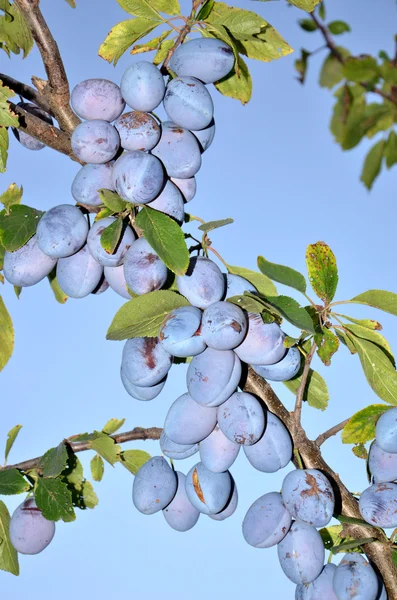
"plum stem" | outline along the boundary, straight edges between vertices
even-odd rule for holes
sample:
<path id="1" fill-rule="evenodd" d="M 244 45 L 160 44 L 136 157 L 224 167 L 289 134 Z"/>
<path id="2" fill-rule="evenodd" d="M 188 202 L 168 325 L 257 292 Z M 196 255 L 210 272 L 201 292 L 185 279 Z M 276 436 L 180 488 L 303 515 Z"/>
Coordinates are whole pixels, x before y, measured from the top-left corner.
<path id="1" fill-rule="evenodd" d="M 293 413 L 295 425 L 299 426 L 301 421 L 301 417 L 303 400 L 305 390 L 310 370 L 310 366 L 315 352 L 317 348 L 317 344 L 313 341 L 312 347 L 306 356 L 300 384 L 297 390 L 296 394 L 296 398 L 295 407 Z"/>
<path id="2" fill-rule="evenodd" d="M 52 116 L 55 116 L 50 105 L 45 97 L 32 87 L 9 76 L 0 72 L 0 79 L 4 85 L 8 87 L 18 95 L 23 98 L 34 103 L 46 112 Z"/>
<path id="3" fill-rule="evenodd" d="M 319 447 L 327 440 L 341 431 L 349 421 L 351 419 L 349 418 L 344 420 L 336 425 L 330 428 L 326 431 L 318 436 L 315 441 L 315 442 Z"/>

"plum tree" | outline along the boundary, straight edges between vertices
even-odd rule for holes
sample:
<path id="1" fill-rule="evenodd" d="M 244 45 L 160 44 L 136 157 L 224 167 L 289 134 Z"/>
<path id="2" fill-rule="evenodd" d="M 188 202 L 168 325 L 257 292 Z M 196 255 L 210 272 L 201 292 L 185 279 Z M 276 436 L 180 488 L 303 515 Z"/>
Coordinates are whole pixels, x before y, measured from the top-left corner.
<path id="1" fill-rule="evenodd" d="M 147 61 L 139 61 L 129 66 L 123 74 L 120 86 L 122 96 L 127 104 L 134 110 L 148 112 L 155 110 L 163 100 L 165 92 L 165 85 L 164 80 L 159 70 L 151 63 Z"/>
<path id="2" fill-rule="evenodd" d="M 161 160 L 168 174 L 171 178 L 190 179 L 198 172 L 201 166 L 201 151 L 196 137 L 188 130 L 180 127 L 169 121 L 162 122 L 162 131 L 160 140 L 151 153 Z"/>
<path id="3" fill-rule="evenodd" d="M 35 151 L 44 149 L 46 145 L 36 138 L 21 130 L 14 127 L 12 130 L 17 140 L 27 149 Z M 17 106 L 18 106 L 24 110 L 28 113 L 38 117 L 48 124 L 52 125 L 53 123 L 51 116 L 39 107 L 32 103 L 26 102 L 19 102 Z"/>
<path id="4" fill-rule="evenodd" d="M 88 232 L 88 223 L 81 211 L 73 205 L 63 204 L 54 207 L 48 210 L 43 216 L 38 224 L 36 233 L 38 246 L 44 253 L 53 258 L 62 258 L 70 256 L 82 248 L 86 241 Z"/>
<path id="5" fill-rule="evenodd" d="M 92 164 L 100 164 L 109 162 L 116 154 L 120 145 L 120 139 L 117 131 L 113 125 L 103 120 L 97 119 L 83 122 L 77 126 L 72 135 L 71 142 L 73 151 L 78 158 L 83 161 Z"/>
<path id="6" fill-rule="evenodd" d="M 323 568 L 325 551 L 321 536 L 313 526 L 299 521 L 295 521 L 286 535 L 278 544 L 278 555 L 281 567 L 285 575 L 293 582 L 297 584 L 305 584 L 310 583 L 316 579 L 320 574 Z"/>
<path id="7" fill-rule="evenodd" d="M 143 387 L 147 387 L 156 385 L 165 377 L 172 365 L 172 358 L 163 348 L 159 342 L 158 338 L 133 338 L 127 340 L 123 348 L 122 361 L 122 367 L 124 374 L 131 383 Z"/>
<path id="8" fill-rule="evenodd" d="M 377 527 L 388 528 L 393 528 L 397 527 L 397 483 L 379 483 L 371 486 L 363 491 L 360 497 L 359 506 L 362 517 L 367 522 Z"/>
<path id="9" fill-rule="evenodd" d="M 3 270 L 5 279 L 10 283 L 16 286 L 25 287 L 32 286 L 38 283 L 48 275 L 53 269 L 56 264 L 56 259 L 44 254 L 39 247 L 36 235 L 31 238 L 22 246 L 18 249 L 12 252 L 4 252 L 4 263 Z"/>
<path id="10" fill-rule="evenodd" d="M 189 530 L 195 526 L 200 516 L 199 510 L 192 505 L 187 496 L 185 482 L 187 477 L 182 473 L 176 470 L 177 481 L 178 479 L 176 494 L 168 506 L 163 509 L 163 514 L 168 524 L 177 531 L 184 532 Z"/>
<path id="11" fill-rule="evenodd" d="M 139 149 L 134 151 L 125 153 L 119 158 L 115 162 L 112 175 L 113 186 L 121 197 L 128 201 L 145 204 L 153 200 L 157 197 L 164 185 L 164 172 L 160 161 L 155 157 L 145 153 Z"/>
<path id="12" fill-rule="evenodd" d="M 113 162 L 100 164 L 86 164 L 78 171 L 72 183 L 71 192 L 73 197 L 77 203 L 95 206 L 101 205 L 102 201 L 97 190 L 104 189 L 108 189 L 113 190 L 112 175 Z"/>
<path id="13" fill-rule="evenodd" d="M 389 453 L 397 453 L 397 408 L 392 408 L 381 415 L 376 424 L 376 442 L 381 449 Z"/>
<path id="14" fill-rule="evenodd" d="M 277 323 L 265 324 L 259 314 L 248 313 L 248 331 L 244 341 L 234 350 L 241 360 L 251 365 L 271 365 L 282 359 L 286 351 L 286 349 L 283 343 L 285 336 Z"/>
<path id="15" fill-rule="evenodd" d="M 167 279 L 167 268 L 145 238 L 141 237 L 132 243 L 125 256 L 124 261 L 124 274 L 127 285 L 132 292 L 138 295 L 142 295 L 160 289 L 165 283 Z"/>
<path id="16" fill-rule="evenodd" d="M 216 263 L 207 258 L 200 257 L 190 259 L 189 267 L 185 275 L 177 277 L 177 285 L 179 292 L 185 296 L 193 306 L 204 309 L 215 302 L 220 301 L 224 294 L 225 285 L 222 273 Z"/>
<path id="17" fill-rule="evenodd" d="M 56 273 L 58 282 L 61 288 L 66 295 L 72 298 L 81 298 L 85 297 L 94 291 L 99 284 L 103 275 L 103 268 L 92 256 L 87 246 L 85 246 L 80 250 L 71 256 L 59 259 L 57 264 Z"/>
<path id="18" fill-rule="evenodd" d="M 184 445 L 189 444 L 195 444 L 201 441 L 209 435 L 216 425 L 216 409 L 201 406 L 194 401 L 187 392 L 173 402 L 165 418 L 164 427 L 165 434 L 175 443 Z"/>
<path id="19" fill-rule="evenodd" d="M 147 205 L 172 217 L 180 223 L 182 223 L 184 218 L 184 203 L 182 194 L 176 185 L 171 181 L 167 181 L 160 194 L 152 201 Z"/>
<path id="20" fill-rule="evenodd" d="M 243 445 L 244 452 L 251 465 L 256 469 L 263 472 L 272 473 L 284 468 L 290 461 L 292 456 L 292 442 L 291 437 L 287 429 L 279 418 L 269 411 L 266 414 L 266 425 L 264 433 L 256 443 L 252 445 Z"/>
<path id="21" fill-rule="evenodd" d="M 55 534 L 55 523 L 44 518 L 34 499 L 30 497 L 17 507 L 11 518 L 9 530 L 10 540 L 14 548 L 21 554 L 34 555 L 43 551 L 51 542 Z"/>
<path id="22" fill-rule="evenodd" d="M 189 472 L 186 477 L 186 490 L 187 496 L 194 507 L 202 513 L 207 514 L 216 514 L 221 512 L 226 506 L 231 495 L 232 489 L 232 479 L 228 471 L 220 473 L 215 473 L 209 470 L 201 463 L 197 463 Z"/>
<path id="23" fill-rule="evenodd" d="M 236 392 L 218 408 L 218 423 L 221 430 L 227 438 L 237 444 L 246 445 L 251 445 L 257 442 L 263 434 L 265 426 L 265 416 L 263 407 L 257 399 L 251 394 L 244 392 Z"/>
<path id="24" fill-rule="evenodd" d="M 286 535 L 291 527 L 292 519 L 284 504 L 280 493 L 276 492 L 270 492 L 260 497 L 251 505 L 246 514 L 242 526 L 243 536 L 247 543 L 257 548 L 268 548 L 277 545 Z"/>
<path id="25" fill-rule="evenodd" d="M 240 449 L 240 445 L 228 439 L 217 424 L 212 432 L 204 439 L 199 444 L 199 448 L 201 463 L 209 470 L 213 472 L 223 472 L 229 469 L 237 458 Z"/>
<path id="26" fill-rule="evenodd" d="M 121 95 L 120 88 L 110 80 L 97 78 L 95 79 L 87 79 L 76 85 L 71 92 L 71 105 L 76 114 L 83 119 L 90 120 L 102 120 L 110 122 L 118 118 L 125 108 L 125 103 Z"/>
<path id="27" fill-rule="evenodd" d="M 334 493 L 331 485 L 327 478 L 320 471 L 313 469 L 298 469 L 289 473 L 284 479 L 282 486 L 282 495 L 284 503 L 286 507 L 294 518 L 317 527 L 322 527 L 328 524 L 332 518 L 334 510 L 335 502 Z"/>
<path id="28" fill-rule="evenodd" d="M 122 265 L 126 254 L 131 245 L 135 240 L 135 235 L 132 229 L 128 226 L 125 227 L 116 249 L 112 254 L 103 248 L 101 241 L 101 237 L 106 228 L 113 224 L 117 220 L 113 217 L 106 217 L 94 223 L 89 232 L 87 238 L 87 245 L 92 255 L 98 263 L 105 267 L 116 267 Z"/>
<path id="29" fill-rule="evenodd" d="M 104 273 L 106 280 L 111 288 L 118 294 L 124 298 L 130 300 L 132 296 L 128 293 L 127 285 L 124 274 L 124 265 L 119 266 L 115 267 L 104 266 Z"/>
<path id="30" fill-rule="evenodd" d="M 176 185 L 181 192 L 185 201 L 186 202 L 190 202 L 194 197 L 196 193 L 197 187 L 196 180 L 194 176 L 190 178 L 183 178 L 171 177 L 171 181 Z"/>
<path id="31" fill-rule="evenodd" d="M 225 402 L 236 389 L 241 377 L 241 363 L 237 356 L 231 351 L 219 351 L 209 348 L 193 358 L 188 368 L 186 379 L 187 383 L 187 388 L 194 401 L 203 406 L 214 407 L 218 406 Z"/>
<path id="32" fill-rule="evenodd" d="M 234 56 L 230 46 L 219 40 L 215 39 L 193 39 L 178 47 L 171 58 L 170 67 L 178 76 L 192 76 L 206 83 L 213 83 L 225 77 L 232 70 L 234 63 Z"/>
<path id="33" fill-rule="evenodd" d="M 368 459 L 368 469 L 373 479 L 374 483 L 392 482 L 397 480 L 397 454 L 388 453 L 382 450 L 376 442 L 371 443 Z"/>
<path id="34" fill-rule="evenodd" d="M 288 349 L 284 357 L 279 361 L 273 364 L 267 365 L 251 365 L 257 374 L 266 379 L 273 381 L 286 381 L 295 377 L 299 371 L 301 366 L 301 355 L 299 351 L 296 347 L 293 347 Z"/>
<path id="35" fill-rule="evenodd" d="M 177 490 L 177 477 L 174 471 L 170 467 L 167 462 L 163 457 L 155 456 L 146 462 L 140 469 L 134 478 L 132 496 L 134 504 L 138 511 L 147 515 L 153 514 L 162 510 L 168 506 L 174 497 Z"/>
<path id="36" fill-rule="evenodd" d="M 177 444 L 168 437 L 163 430 L 160 437 L 160 447 L 162 451 L 166 456 L 175 460 L 181 460 L 189 457 L 193 455 L 199 451 L 199 446 L 197 443 L 193 444 Z"/>
<path id="37" fill-rule="evenodd" d="M 379 583 L 376 574 L 368 562 L 359 555 L 355 553 L 351 553 L 345 555 L 335 571 L 333 582 L 334 590 L 338 600 L 349 600 L 353 597 L 357 600 L 377 600 L 379 589 Z"/>
<path id="38" fill-rule="evenodd" d="M 319 576 L 312 582 L 308 584 L 299 584 L 296 589 L 295 600 L 338 600 L 333 587 L 333 581 L 336 569 L 336 565 L 331 563 L 325 565 Z"/>
<path id="39" fill-rule="evenodd" d="M 203 314 L 201 334 L 208 347 L 218 350 L 230 350 L 241 344 L 245 336 L 247 329 L 247 319 L 243 311 L 237 306 L 228 302 L 221 301 L 215 302 L 205 309 Z"/>
<path id="40" fill-rule="evenodd" d="M 160 138 L 160 127 L 156 120 L 152 115 L 145 112 L 137 111 L 133 111 L 124 114 L 119 117 L 114 124 L 119 134 L 122 148 L 131 151 L 138 150 L 145 151 L 149 151 L 156 146 Z"/>
<path id="41" fill-rule="evenodd" d="M 202 313 L 200 309 L 190 306 L 177 308 L 167 315 L 161 326 L 159 334 L 160 342 L 163 346 L 172 356 L 182 357 L 189 357 L 198 355 L 205 350 L 206 346 L 205 342 L 200 333 Z"/>
<path id="42" fill-rule="evenodd" d="M 209 126 L 213 118 L 213 114 L 214 108 L 212 99 L 204 84 L 194 77 L 176 77 L 167 86 L 164 98 L 164 108 L 170 120 L 178 126 L 182 127 L 189 130 L 200 130 Z"/>

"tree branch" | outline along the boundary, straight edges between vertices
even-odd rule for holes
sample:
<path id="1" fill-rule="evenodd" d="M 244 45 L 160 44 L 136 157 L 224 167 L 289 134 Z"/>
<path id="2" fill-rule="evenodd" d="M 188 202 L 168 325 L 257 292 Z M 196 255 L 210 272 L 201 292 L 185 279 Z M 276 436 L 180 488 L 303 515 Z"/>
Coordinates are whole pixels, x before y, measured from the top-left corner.
<path id="1" fill-rule="evenodd" d="M 326 440 L 340 432 L 350 420 L 350 418 L 349 418 L 347 419 L 346 419 L 340 423 L 332 427 L 323 433 L 318 436 L 315 441 L 316 444 L 320 447 Z"/>
<path id="2" fill-rule="evenodd" d="M 305 359 L 305 363 L 300 385 L 296 393 L 296 399 L 295 408 L 293 413 L 295 426 L 299 426 L 301 419 L 302 407 L 304 394 L 310 370 L 310 365 L 317 347 L 316 342 L 315 344 L 314 340 L 311 348 Z"/>
<path id="3" fill-rule="evenodd" d="M 168 52 L 161 69 L 163 73 L 167 73 L 167 68 L 170 60 L 175 51 L 184 41 L 186 37 L 190 32 L 194 22 L 195 13 L 200 6 L 204 0 L 192 0 L 192 9 L 191 14 L 189 18 L 177 37 L 173 46 Z"/>
<path id="4" fill-rule="evenodd" d="M 30 101 L 34 103 L 41 108 L 46 112 L 52 116 L 54 116 L 53 112 L 48 102 L 45 97 L 40 94 L 37 90 L 28 85 L 18 81 L 7 75 L 0 72 L 0 80 L 3 84 L 7 86 L 17 94 Z"/>

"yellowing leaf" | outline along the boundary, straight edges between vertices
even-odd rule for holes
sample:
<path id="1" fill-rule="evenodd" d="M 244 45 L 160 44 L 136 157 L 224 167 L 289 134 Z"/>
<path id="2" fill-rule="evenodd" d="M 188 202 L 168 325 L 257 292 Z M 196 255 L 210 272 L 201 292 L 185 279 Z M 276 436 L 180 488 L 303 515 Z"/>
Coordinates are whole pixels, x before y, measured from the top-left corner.
<path id="1" fill-rule="evenodd" d="M 10 514 L 4 502 L 0 501 L 0 569 L 11 573 L 16 576 L 19 575 L 18 555 L 11 543 L 9 536 Z"/>
<path id="2" fill-rule="evenodd" d="M 349 420 L 342 431 L 342 442 L 346 444 L 363 444 L 374 439 L 375 435 L 376 422 L 383 413 L 391 408 L 383 404 L 373 404 L 355 413 Z"/>
<path id="3" fill-rule="evenodd" d="M 136 18 L 121 22 L 113 27 L 104 41 L 100 46 L 98 54 L 107 61 L 116 65 L 120 58 L 132 44 L 146 35 L 156 28 L 159 23 L 154 21 L 143 18 Z"/>
<path id="4" fill-rule="evenodd" d="M 0 372 L 5 366 L 11 357 L 14 347 L 14 331 L 12 321 L 1 296 L 0 297 Z"/>
<path id="5" fill-rule="evenodd" d="M 335 294 L 338 282 L 338 274 L 335 256 L 329 246 L 323 242 L 318 242 L 308 246 L 306 253 L 306 261 L 310 282 L 313 289 L 317 296 L 325 302 L 331 302 Z"/>

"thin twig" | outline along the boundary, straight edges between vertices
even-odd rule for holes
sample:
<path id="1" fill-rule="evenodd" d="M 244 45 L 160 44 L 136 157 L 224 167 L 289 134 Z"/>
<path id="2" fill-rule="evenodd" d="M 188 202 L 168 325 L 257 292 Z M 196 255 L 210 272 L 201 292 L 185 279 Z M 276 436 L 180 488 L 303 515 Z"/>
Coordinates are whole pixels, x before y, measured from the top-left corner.
<path id="1" fill-rule="evenodd" d="M 167 74 L 167 68 L 172 56 L 176 50 L 184 41 L 186 37 L 190 32 L 194 24 L 194 20 L 195 14 L 197 10 L 203 2 L 205 0 L 192 0 L 192 9 L 190 17 L 186 21 L 185 25 L 180 29 L 180 32 L 172 48 L 170 48 L 162 66 L 162 72 Z"/>
<path id="2" fill-rule="evenodd" d="M 307 381 L 309 374 L 311 362 L 317 347 L 316 343 L 313 341 L 312 347 L 306 356 L 304 368 L 302 373 L 301 382 L 297 390 L 296 394 L 296 398 L 295 407 L 293 412 L 295 425 L 296 426 L 300 425 L 302 409 L 303 399 Z"/>
<path id="3" fill-rule="evenodd" d="M 327 440 L 341 431 L 349 421 L 351 419 L 347 418 L 349 419 L 346 419 L 340 423 L 332 427 L 323 433 L 318 436 L 315 440 L 315 442 L 319 447 Z"/>
<path id="4" fill-rule="evenodd" d="M 46 112 L 52 116 L 54 116 L 53 112 L 48 102 L 44 96 L 43 96 L 36 90 L 30 86 L 14 79 L 6 74 L 0 73 L 0 80 L 7 86 L 17 94 L 21 96 L 27 100 L 34 103 Z"/>

